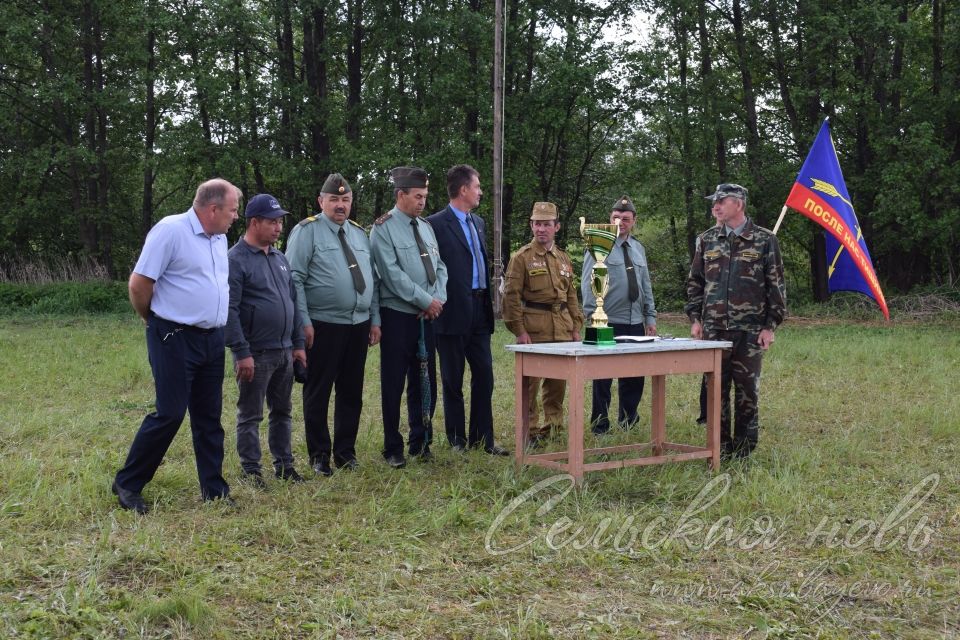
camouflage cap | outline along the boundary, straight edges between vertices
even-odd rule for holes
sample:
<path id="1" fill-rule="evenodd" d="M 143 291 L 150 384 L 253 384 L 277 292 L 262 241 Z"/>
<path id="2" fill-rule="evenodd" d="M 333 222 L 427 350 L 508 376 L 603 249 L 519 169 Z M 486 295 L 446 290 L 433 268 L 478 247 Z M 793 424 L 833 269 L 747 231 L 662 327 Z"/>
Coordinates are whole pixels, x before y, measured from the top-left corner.
<path id="1" fill-rule="evenodd" d="M 628 211 L 635 214 L 637 213 L 634 205 L 631 200 L 627 195 L 623 195 L 614 202 L 611 208 L 612 211 Z"/>
<path id="2" fill-rule="evenodd" d="M 550 202 L 536 202 L 533 207 L 530 220 L 556 220 L 558 217 L 558 211 L 556 205 Z"/>
<path id="3" fill-rule="evenodd" d="M 740 185 L 731 183 L 718 184 L 714 194 L 705 197 L 705 199 L 716 201 L 728 197 L 734 197 L 746 202 L 748 193 L 747 189 Z"/>
<path id="4" fill-rule="evenodd" d="M 393 168 L 390 172 L 390 180 L 393 187 L 398 189 L 421 188 L 428 188 L 429 184 L 428 173 L 419 167 L 405 166 Z"/>
<path id="5" fill-rule="evenodd" d="M 321 193 L 342 195 L 351 192 L 351 186 L 340 173 L 332 173 L 326 179 L 321 189 Z"/>

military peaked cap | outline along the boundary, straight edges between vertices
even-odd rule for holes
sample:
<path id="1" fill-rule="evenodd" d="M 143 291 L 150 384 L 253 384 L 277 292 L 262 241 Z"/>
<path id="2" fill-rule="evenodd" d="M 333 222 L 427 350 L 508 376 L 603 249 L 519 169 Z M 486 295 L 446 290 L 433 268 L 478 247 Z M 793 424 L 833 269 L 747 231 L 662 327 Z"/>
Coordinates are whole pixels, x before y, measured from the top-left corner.
<path id="1" fill-rule="evenodd" d="M 556 205 L 550 202 L 536 202 L 533 207 L 530 220 L 556 220 L 558 217 L 558 211 Z"/>

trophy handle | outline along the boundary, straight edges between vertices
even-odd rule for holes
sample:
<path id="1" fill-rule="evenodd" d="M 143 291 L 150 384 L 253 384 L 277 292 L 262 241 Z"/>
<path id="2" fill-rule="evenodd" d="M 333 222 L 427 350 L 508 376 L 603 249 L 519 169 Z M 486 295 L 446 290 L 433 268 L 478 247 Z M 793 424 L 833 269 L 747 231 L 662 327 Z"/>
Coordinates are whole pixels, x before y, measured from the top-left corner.
<path id="1" fill-rule="evenodd" d="M 581 235 L 582 236 L 585 229 L 586 221 L 585 222 L 585 217 L 579 217 L 580 224 L 579 229 L 579 231 Z"/>

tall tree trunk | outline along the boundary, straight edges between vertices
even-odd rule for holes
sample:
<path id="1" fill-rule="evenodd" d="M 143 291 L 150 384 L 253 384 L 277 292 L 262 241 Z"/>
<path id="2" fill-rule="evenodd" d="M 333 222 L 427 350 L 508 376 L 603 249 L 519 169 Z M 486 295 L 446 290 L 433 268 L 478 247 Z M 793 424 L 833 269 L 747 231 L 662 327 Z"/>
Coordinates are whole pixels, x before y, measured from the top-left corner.
<path id="1" fill-rule="evenodd" d="M 315 191 L 314 196 L 318 195 L 322 179 L 329 172 L 330 152 L 330 141 L 326 126 L 327 84 L 326 2 L 319 2 L 303 22 L 304 44 L 304 72 L 311 99 L 309 128 L 311 135 L 311 168 Z"/>
<path id="2" fill-rule="evenodd" d="M 157 115 L 155 99 L 156 81 L 156 63 L 157 57 L 156 44 L 157 36 L 154 11 L 156 4 L 151 0 L 146 7 L 147 26 L 146 49 L 147 59 L 145 83 L 144 161 L 143 170 L 143 195 L 140 224 L 142 236 L 144 239 L 152 226 L 153 208 L 153 189 L 155 177 L 155 166 L 154 149 L 157 124 Z"/>
<path id="3" fill-rule="evenodd" d="M 362 47 L 364 34 L 363 23 L 363 0 L 347 0 L 347 22 L 351 29 L 351 35 L 347 51 L 347 79 L 348 91 L 347 95 L 346 134 L 347 140 L 355 145 L 360 139 L 362 74 Z"/>
<path id="4" fill-rule="evenodd" d="M 745 119 L 746 133 L 747 161 L 751 177 L 755 186 L 759 190 L 763 182 L 760 166 L 759 150 L 760 144 L 755 91 L 753 85 L 753 78 L 750 66 L 750 58 L 747 51 L 747 38 L 745 31 L 741 0 L 733 0 L 733 24 L 737 57 L 737 62 L 741 77 L 742 85 L 742 99 Z M 763 212 L 756 209 L 754 214 L 758 223 L 763 224 Z"/>

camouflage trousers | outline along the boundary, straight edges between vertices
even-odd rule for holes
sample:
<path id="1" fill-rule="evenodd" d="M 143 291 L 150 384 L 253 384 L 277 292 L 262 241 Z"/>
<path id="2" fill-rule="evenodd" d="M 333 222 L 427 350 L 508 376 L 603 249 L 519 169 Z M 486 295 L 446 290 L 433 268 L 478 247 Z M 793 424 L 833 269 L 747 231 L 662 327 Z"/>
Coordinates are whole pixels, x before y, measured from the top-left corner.
<path id="1" fill-rule="evenodd" d="M 744 331 L 704 329 L 704 339 L 729 341 L 733 343 L 732 349 L 723 351 L 721 381 L 721 445 L 723 452 L 730 453 L 736 452 L 742 455 L 747 455 L 757 446 L 759 431 L 758 417 L 759 389 L 763 351 L 757 343 L 758 333 Z M 731 431 L 730 398 L 731 382 L 734 389 L 734 429 Z"/>

